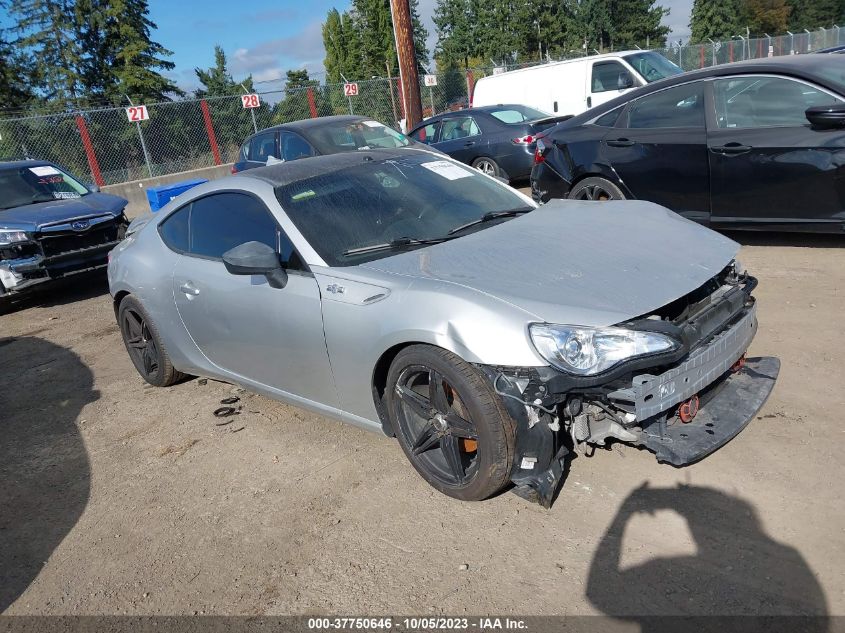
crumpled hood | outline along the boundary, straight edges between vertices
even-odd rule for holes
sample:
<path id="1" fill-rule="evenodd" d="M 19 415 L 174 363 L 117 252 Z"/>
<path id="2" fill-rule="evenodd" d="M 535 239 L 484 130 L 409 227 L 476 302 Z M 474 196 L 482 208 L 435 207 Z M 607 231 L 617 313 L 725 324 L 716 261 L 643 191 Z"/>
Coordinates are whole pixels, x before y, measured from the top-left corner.
<path id="1" fill-rule="evenodd" d="M 12 208 L 0 211 L 0 228 L 5 228 L 32 231 L 43 225 L 72 220 L 78 218 L 102 215 L 109 213 L 118 217 L 127 204 L 126 200 L 118 196 L 96 192 L 78 198 L 50 201 Z"/>
<path id="2" fill-rule="evenodd" d="M 527 214 L 452 241 L 361 264 L 361 267 L 389 273 L 460 284 L 519 307 L 540 321 L 605 327 L 649 313 L 694 290 L 727 266 L 740 248 L 737 243 L 653 203 L 637 201 L 592 202 L 555 200 Z"/>

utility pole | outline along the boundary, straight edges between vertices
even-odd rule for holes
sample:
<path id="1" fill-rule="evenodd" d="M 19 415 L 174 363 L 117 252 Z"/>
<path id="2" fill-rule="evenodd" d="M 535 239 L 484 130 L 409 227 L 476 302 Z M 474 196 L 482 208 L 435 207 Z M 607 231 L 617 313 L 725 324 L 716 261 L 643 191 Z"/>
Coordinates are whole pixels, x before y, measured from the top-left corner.
<path id="1" fill-rule="evenodd" d="M 422 119 L 422 111 L 420 90 L 413 36 L 413 28 L 410 9 L 409 0 L 391 0 L 390 2 L 396 48 L 399 65 L 402 102 L 404 106 L 405 120 L 405 131 L 412 130 Z"/>

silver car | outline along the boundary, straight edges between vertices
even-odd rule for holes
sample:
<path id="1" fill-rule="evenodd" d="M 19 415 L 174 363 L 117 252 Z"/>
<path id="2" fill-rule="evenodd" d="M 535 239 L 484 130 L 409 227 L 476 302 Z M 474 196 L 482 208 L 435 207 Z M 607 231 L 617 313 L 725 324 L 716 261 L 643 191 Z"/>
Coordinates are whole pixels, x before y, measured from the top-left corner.
<path id="1" fill-rule="evenodd" d="M 773 387 L 780 366 L 775 358 L 745 358 L 757 326 L 752 278 L 734 260 L 738 244 L 651 203 L 557 201 L 541 206 L 495 179 L 448 158 L 408 149 L 364 151 L 319 157 L 261 168 L 191 189 L 152 217 L 132 223 L 126 238 L 111 254 L 108 272 L 116 315 L 128 353 L 141 376 L 154 386 L 168 386 L 187 375 L 210 376 L 396 438 L 415 469 L 437 490 L 459 499 L 480 501 L 513 482 L 516 493 L 549 507 L 572 453 L 619 441 L 647 448 L 661 461 L 678 466 L 700 459 L 733 438 L 754 417 Z"/>

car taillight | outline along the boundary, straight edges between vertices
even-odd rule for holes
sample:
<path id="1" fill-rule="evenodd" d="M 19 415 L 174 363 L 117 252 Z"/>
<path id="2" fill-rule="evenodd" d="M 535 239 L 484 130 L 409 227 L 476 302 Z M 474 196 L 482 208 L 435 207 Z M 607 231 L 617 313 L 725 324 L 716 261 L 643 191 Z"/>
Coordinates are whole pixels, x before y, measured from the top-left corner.
<path id="1" fill-rule="evenodd" d="M 238 170 L 236 166 L 234 164 L 231 168 L 231 174 L 237 174 L 238 172 Z"/>
<path id="2" fill-rule="evenodd" d="M 544 136 L 539 134 L 536 138 L 536 147 L 534 155 L 534 164 L 540 164 L 546 161 L 544 154 L 546 147 L 543 141 Z"/>
<path id="3" fill-rule="evenodd" d="M 529 134 L 525 136 L 517 138 L 512 138 L 512 143 L 517 145 L 530 144 L 534 142 L 538 137 Z"/>

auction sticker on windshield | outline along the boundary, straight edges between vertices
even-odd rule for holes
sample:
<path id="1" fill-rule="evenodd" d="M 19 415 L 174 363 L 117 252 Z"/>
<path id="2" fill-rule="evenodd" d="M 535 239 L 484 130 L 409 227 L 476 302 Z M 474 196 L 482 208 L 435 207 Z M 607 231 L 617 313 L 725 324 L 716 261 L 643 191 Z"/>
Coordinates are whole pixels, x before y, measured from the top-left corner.
<path id="1" fill-rule="evenodd" d="M 51 166 L 38 166 L 34 167 L 30 167 L 29 170 L 37 176 L 61 175 L 61 172 L 55 168 Z"/>
<path id="2" fill-rule="evenodd" d="M 447 179 L 452 180 L 469 177 L 472 173 L 459 166 L 444 160 L 439 161 L 434 161 L 420 164 L 421 166 Z"/>

